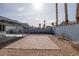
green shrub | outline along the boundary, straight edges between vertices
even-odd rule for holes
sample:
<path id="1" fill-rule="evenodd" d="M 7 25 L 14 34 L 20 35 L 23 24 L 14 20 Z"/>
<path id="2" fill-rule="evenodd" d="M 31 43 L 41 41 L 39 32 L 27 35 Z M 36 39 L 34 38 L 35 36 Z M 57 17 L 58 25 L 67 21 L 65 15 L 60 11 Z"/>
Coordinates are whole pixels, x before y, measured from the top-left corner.
<path id="1" fill-rule="evenodd" d="M 65 41 L 65 33 L 62 33 L 61 35 L 63 40 L 64 39 Z"/>

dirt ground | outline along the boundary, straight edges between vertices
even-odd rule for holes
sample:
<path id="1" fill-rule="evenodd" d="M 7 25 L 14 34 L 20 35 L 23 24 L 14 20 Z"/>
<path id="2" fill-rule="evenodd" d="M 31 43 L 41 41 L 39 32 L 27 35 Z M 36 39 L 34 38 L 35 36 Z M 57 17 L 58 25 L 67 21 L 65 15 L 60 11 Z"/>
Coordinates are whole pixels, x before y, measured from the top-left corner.
<path id="1" fill-rule="evenodd" d="M 19 38 L 18 40 L 18 38 L 15 40 L 7 42 L 4 44 L 0 44 L 0 45 L 2 48 L 0 50 L 0 55 L 5 56 L 78 56 L 79 55 L 79 51 L 74 49 L 71 45 L 69 41 L 58 39 L 56 36 L 52 35 L 43 35 L 39 34 L 41 35 L 29 35 L 30 36 L 34 36 L 34 38 L 32 41 L 31 39 L 28 40 L 27 38 L 28 36 L 26 38 L 27 42 L 24 41 L 26 40 L 23 38 Z M 19 41 L 20 43 L 24 43 L 25 46 L 25 43 L 27 43 L 28 42 L 28 43 L 26 46 L 29 45 L 30 47 L 27 47 L 29 48 L 25 47 L 25 50 L 23 46 L 24 45 L 19 44 Z M 32 45 L 30 46 L 29 42 L 28 41 L 30 40 L 31 40 L 30 43 L 33 41 L 35 42 L 36 41 L 36 44 L 38 44 L 38 45 L 36 45 L 34 43 L 30 44 Z M 41 45 L 39 49 L 39 46 L 40 42 L 41 44 L 42 41 L 43 40 L 45 41 L 42 42 L 45 42 L 45 43 Z M 15 45 L 18 43 L 18 45 L 19 45 L 23 48 L 16 48 L 19 46 Z M 42 39 L 41 42 L 40 39 L 38 39 L 38 36 L 40 38 Z M 46 47 L 45 49 L 43 46 L 44 44 Z M 36 46 L 37 49 L 34 49 L 35 45 Z M 36 37 L 38 40 L 33 40 L 35 39 Z M 52 46 L 48 46 L 48 44 L 50 45 Z M 33 46 L 32 47 L 31 49 L 31 46 Z M 42 38 L 40 37 L 42 37 L 44 38 Z M 50 43 L 51 41 L 51 45 Z M 54 45 L 56 46 L 53 46 Z M 50 48 L 51 47 L 53 48 Z M 56 48 L 57 47 L 59 48 Z M 43 48 L 41 49 L 40 49 L 41 48 Z"/>

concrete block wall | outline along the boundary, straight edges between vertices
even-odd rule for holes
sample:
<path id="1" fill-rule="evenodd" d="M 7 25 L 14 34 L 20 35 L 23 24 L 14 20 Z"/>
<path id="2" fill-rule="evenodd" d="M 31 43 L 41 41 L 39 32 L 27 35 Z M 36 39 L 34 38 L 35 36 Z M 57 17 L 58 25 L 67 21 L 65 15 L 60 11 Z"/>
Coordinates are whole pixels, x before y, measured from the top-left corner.
<path id="1" fill-rule="evenodd" d="M 75 25 L 71 25 L 63 26 L 55 27 L 55 31 L 54 29 L 56 35 L 62 35 L 63 32 L 65 35 L 65 37 L 69 38 L 75 41 L 79 41 L 79 24 L 73 24 Z"/>
<path id="2" fill-rule="evenodd" d="M 53 32 L 53 28 L 29 28 L 28 32 L 33 33 L 52 33 Z"/>

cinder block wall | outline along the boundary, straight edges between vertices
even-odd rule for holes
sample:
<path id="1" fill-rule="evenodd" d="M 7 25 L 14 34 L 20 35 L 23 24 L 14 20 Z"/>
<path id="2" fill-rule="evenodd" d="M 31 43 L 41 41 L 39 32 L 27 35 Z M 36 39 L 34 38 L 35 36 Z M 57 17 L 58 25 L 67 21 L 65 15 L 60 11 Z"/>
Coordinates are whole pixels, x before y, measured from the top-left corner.
<path id="1" fill-rule="evenodd" d="M 71 25 L 63 26 L 55 27 L 55 31 L 54 29 L 55 33 L 55 35 L 62 35 L 63 32 L 65 35 L 65 37 L 69 38 L 75 41 L 79 41 L 79 24 L 73 24 L 75 25 Z"/>

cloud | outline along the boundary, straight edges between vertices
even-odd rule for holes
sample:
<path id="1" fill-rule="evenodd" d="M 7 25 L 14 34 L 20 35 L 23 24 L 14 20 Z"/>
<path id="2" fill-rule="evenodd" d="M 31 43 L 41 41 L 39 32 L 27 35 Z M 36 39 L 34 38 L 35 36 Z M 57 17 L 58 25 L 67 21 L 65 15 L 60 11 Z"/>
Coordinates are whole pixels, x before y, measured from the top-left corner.
<path id="1" fill-rule="evenodd" d="M 17 9 L 19 13 L 20 12 L 23 12 L 25 8 L 26 7 L 21 7 Z"/>

